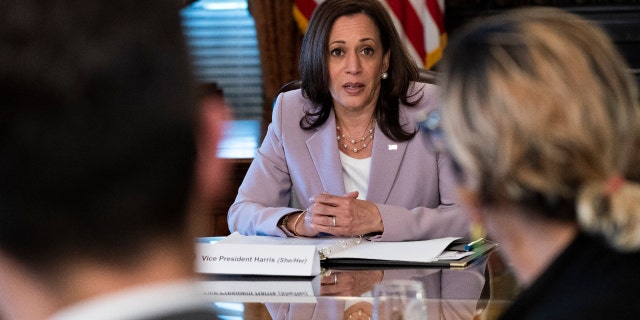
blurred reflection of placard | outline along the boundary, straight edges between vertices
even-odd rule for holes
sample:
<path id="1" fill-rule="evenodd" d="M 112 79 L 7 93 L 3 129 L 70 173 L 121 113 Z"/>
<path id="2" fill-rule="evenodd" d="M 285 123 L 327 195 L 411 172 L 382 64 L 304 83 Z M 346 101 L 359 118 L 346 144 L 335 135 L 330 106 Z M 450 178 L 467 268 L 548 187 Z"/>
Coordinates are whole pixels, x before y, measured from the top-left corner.
<path id="1" fill-rule="evenodd" d="M 228 276 L 224 275 L 198 282 L 199 287 L 203 294 L 206 300 L 214 302 L 256 302 L 263 303 L 267 302 L 276 303 L 289 303 L 293 302 L 302 303 L 316 303 L 316 296 L 320 295 L 320 276 L 310 277 L 281 277 L 247 276 Z"/>

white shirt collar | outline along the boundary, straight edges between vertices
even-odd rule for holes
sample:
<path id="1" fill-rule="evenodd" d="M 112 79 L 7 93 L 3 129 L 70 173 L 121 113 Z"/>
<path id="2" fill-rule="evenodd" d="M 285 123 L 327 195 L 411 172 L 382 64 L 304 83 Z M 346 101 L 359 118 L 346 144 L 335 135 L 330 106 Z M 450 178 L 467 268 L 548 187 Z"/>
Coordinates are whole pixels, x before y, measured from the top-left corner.
<path id="1" fill-rule="evenodd" d="M 67 307 L 54 314 L 49 320 L 124 320 L 145 318 L 202 307 L 206 307 L 206 302 L 194 281 L 185 280 L 151 285 L 129 289 L 89 299 Z"/>

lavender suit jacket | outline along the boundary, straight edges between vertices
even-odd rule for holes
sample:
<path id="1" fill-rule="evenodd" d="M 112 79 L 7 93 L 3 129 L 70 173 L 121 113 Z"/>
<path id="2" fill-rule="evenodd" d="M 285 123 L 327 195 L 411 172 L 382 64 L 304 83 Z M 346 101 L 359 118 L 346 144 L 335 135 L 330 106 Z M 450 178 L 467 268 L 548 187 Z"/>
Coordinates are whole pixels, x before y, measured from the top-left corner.
<path id="1" fill-rule="evenodd" d="M 335 116 L 333 112 L 322 126 L 312 130 L 301 130 L 299 123 L 305 111 L 313 108 L 313 104 L 301 94 L 300 89 L 279 94 L 276 100 L 272 120 L 265 137 L 238 191 L 234 204 L 229 208 L 228 219 L 229 229 L 247 235 L 287 236 L 278 226 L 278 220 L 286 214 L 301 210 L 310 206 L 309 197 L 325 192 L 336 195 L 342 195 L 346 193 L 336 136 Z M 453 236 L 466 236 L 469 229 L 468 219 L 457 204 L 456 194 L 450 159 L 437 151 L 426 135 L 418 134 L 411 140 L 403 142 L 394 141 L 385 136 L 380 129 L 376 128 L 373 144 L 368 192 L 366 199 L 376 204 L 383 218 L 384 232 L 373 240 L 391 241 L 414 240 Z M 415 120 L 416 112 L 427 112 L 436 107 L 438 92 L 437 86 L 414 82 L 410 91 L 422 96 L 420 103 L 414 107 L 401 106 L 401 123 L 407 132 L 416 129 Z"/>

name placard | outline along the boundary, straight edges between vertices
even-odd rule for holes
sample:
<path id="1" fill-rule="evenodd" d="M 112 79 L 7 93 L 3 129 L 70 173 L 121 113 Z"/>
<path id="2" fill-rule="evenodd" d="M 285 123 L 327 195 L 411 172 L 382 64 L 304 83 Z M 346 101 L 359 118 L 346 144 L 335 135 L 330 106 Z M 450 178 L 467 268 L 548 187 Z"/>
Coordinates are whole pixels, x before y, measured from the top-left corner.
<path id="1" fill-rule="evenodd" d="M 224 274 L 259 275 L 314 276 L 320 274 L 320 265 L 318 252 L 314 245 L 248 244 L 238 244 L 218 242 L 216 243 L 196 243 L 196 272 L 201 273 Z"/>

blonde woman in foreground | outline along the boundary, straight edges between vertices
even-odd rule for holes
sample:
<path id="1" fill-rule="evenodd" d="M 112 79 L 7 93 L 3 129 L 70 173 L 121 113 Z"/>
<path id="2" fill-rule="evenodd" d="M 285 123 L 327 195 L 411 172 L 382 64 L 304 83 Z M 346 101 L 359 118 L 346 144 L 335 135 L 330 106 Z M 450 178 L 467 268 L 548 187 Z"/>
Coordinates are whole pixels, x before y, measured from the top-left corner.
<path id="1" fill-rule="evenodd" d="M 442 70 L 444 95 L 442 121 L 446 142 L 460 169 L 458 180 L 463 198 L 474 220 L 482 224 L 489 236 L 501 243 L 502 252 L 513 266 L 524 289 L 519 297 L 503 315 L 504 319 L 635 319 L 640 315 L 638 295 L 640 291 L 640 184 L 640 112 L 638 102 L 638 88 L 621 56 L 605 33 L 580 17 L 556 9 L 526 8 L 501 14 L 470 25 L 450 43 Z"/>

